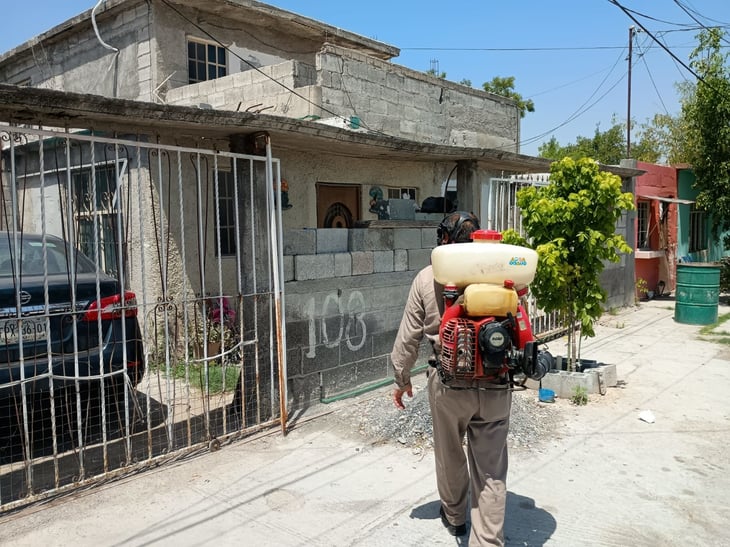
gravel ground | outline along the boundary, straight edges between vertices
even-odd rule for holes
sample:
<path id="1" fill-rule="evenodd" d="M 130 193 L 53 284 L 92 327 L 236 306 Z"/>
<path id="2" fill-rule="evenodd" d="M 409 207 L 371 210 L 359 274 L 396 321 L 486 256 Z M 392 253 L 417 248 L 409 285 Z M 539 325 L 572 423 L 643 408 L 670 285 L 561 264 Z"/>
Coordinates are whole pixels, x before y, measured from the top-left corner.
<path id="1" fill-rule="evenodd" d="M 412 449 L 415 454 L 432 447 L 432 426 L 424 374 L 413 379 L 414 391 L 413 398 L 404 397 L 406 409 L 402 411 L 397 410 L 393 405 L 391 397 L 392 388 L 380 390 L 370 395 L 352 399 L 338 413 L 348 427 L 375 443 L 396 443 Z M 536 390 L 514 391 L 508 442 L 509 447 L 514 450 L 539 448 L 542 443 L 548 441 L 565 419 L 567 400 L 562 404 L 539 403 Z"/>

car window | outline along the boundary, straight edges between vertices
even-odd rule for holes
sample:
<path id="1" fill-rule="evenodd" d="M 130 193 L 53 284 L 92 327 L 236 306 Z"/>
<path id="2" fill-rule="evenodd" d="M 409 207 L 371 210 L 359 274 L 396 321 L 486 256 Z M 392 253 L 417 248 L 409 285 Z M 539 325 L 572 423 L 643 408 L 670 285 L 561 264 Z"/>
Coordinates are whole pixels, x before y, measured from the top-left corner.
<path id="1" fill-rule="evenodd" d="M 21 251 L 20 260 L 22 275 L 41 275 L 45 273 L 44 263 L 47 263 L 47 271 L 49 275 L 58 274 L 66 274 L 68 271 L 67 248 L 61 240 L 47 238 L 45 245 L 45 258 L 44 254 L 44 244 L 41 238 L 25 238 L 21 237 Z M 0 237 L 0 277 L 11 277 L 15 266 L 15 253 L 11 252 L 14 243 L 6 237 Z M 95 271 L 94 263 L 89 259 L 77 251 L 76 256 L 76 269 L 78 273 L 91 273 Z"/>

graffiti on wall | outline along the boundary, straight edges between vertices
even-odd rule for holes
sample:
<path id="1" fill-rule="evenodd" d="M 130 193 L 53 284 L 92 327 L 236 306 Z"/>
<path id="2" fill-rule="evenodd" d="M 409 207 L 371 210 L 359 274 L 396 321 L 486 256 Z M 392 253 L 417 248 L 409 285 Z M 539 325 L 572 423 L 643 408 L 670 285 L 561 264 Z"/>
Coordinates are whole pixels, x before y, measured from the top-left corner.
<path id="1" fill-rule="evenodd" d="M 362 348 L 365 344 L 367 336 L 367 327 L 363 318 L 364 300 L 363 294 L 356 290 L 351 292 L 346 298 L 338 291 L 334 291 L 328 294 L 322 301 L 321 308 L 317 307 L 315 297 L 310 298 L 305 307 L 308 326 L 308 349 L 305 355 L 308 358 L 315 358 L 317 345 L 321 344 L 328 348 L 335 348 L 344 341 L 349 350 L 356 351 Z"/>

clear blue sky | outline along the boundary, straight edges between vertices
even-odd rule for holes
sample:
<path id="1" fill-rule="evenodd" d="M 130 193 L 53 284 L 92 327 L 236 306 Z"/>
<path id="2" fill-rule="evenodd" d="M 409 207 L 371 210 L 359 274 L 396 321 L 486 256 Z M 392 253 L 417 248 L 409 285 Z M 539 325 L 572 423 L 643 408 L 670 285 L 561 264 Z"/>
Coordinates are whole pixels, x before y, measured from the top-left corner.
<path id="1" fill-rule="evenodd" d="M 527 113 L 522 122 L 522 153 L 537 154 L 537 146 L 554 135 L 562 145 L 574 141 L 578 135 L 592 136 L 598 124 L 602 130 L 611 127 L 613 118 L 625 125 L 628 108 L 628 58 L 629 26 L 641 28 L 610 0 L 530 0 L 518 2 L 487 0 L 469 0 L 452 2 L 389 0 L 350 1 L 334 0 L 271 0 L 270 4 L 399 47 L 402 54 L 393 62 L 418 70 L 436 69 L 452 81 L 470 80 L 475 88 L 497 76 L 515 76 L 515 90 L 535 102 L 535 113 Z M 698 20 L 705 26 L 721 24 L 730 29 L 730 8 L 727 0 L 618 0 L 625 8 L 640 13 L 633 15 L 648 32 L 638 32 L 634 38 L 631 95 L 631 117 L 640 124 L 657 113 L 677 114 L 679 108 L 675 83 L 695 78 L 654 41 L 649 33 L 662 41 L 685 65 L 696 40 Z M 29 2 L 2 1 L 0 12 L 4 24 L 0 39 L 0 51 L 5 51 L 95 5 L 95 0 L 33 0 Z"/>

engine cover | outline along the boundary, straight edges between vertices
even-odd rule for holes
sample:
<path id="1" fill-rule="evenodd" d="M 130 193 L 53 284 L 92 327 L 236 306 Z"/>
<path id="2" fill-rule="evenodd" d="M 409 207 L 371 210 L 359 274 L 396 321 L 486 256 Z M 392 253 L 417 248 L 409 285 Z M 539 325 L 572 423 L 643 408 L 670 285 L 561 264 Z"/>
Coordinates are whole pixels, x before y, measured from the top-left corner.
<path id="1" fill-rule="evenodd" d="M 468 381 L 477 379 L 498 380 L 508 369 L 506 361 L 506 352 L 512 345 L 510 333 L 493 317 L 474 319 L 466 317 L 454 317 L 444 322 L 441 327 L 441 343 L 440 366 L 444 381 L 448 381 L 456 379 Z"/>

